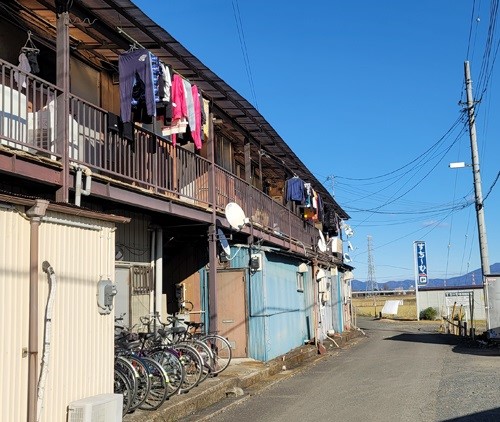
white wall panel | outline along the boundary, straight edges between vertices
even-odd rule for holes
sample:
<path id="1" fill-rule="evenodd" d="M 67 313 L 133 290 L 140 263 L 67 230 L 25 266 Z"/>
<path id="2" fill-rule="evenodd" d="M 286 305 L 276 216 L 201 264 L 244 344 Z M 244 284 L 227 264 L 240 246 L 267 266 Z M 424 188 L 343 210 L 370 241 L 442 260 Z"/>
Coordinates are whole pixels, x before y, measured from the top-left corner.
<path id="1" fill-rule="evenodd" d="M 52 339 L 48 378 L 45 393 L 44 420 L 57 421 L 66 420 L 67 405 L 72 401 L 97 394 L 112 392 L 114 346 L 113 342 L 114 322 L 114 313 L 107 315 L 99 315 L 96 296 L 98 281 L 103 278 L 114 278 L 114 225 L 84 218 L 52 213 L 48 215 L 64 220 L 104 226 L 100 231 L 87 228 L 73 227 L 57 223 L 42 223 L 40 230 L 40 268 L 43 261 L 48 261 L 55 270 L 57 284 L 54 302 L 52 326 Z M 49 285 L 47 275 L 41 271 L 39 293 L 40 343 L 40 352 L 42 351 L 45 307 L 47 302 Z"/>
<path id="2" fill-rule="evenodd" d="M 2 323 L 2 335 L 3 339 L 0 343 L 0 354 L 2 361 L 0 372 L 0 401 L 0 421 L 21 421 L 26 420 L 26 412 L 28 365 L 28 357 L 23 357 L 23 348 L 28 348 L 28 314 L 29 282 L 29 237 L 30 223 L 12 208 L 8 209 L 1 206 L 0 211 L 0 319 Z"/>
<path id="3" fill-rule="evenodd" d="M 114 313 L 99 315 L 96 296 L 98 281 L 102 278 L 114 279 L 114 224 L 92 219 L 49 212 L 47 216 L 59 222 L 41 222 L 39 237 L 39 313 L 39 362 L 43 358 L 45 315 L 49 291 L 49 276 L 41 270 L 43 261 L 47 261 L 53 267 L 56 277 L 48 370 L 44 392 L 44 409 L 42 415 L 43 421 L 67 421 L 67 405 L 75 400 L 101 393 L 113 392 Z M 25 210 L 0 204 L 0 312 L 4 341 L 0 342 L 0 354 L 2 361 L 0 388 L 0 421 L 26 421 L 28 381 L 28 357 L 23 357 L 23 350 L 28 348 L 30 223 L 23 214 Z M 82 224 L 82 228 L 67 224 Z"/>

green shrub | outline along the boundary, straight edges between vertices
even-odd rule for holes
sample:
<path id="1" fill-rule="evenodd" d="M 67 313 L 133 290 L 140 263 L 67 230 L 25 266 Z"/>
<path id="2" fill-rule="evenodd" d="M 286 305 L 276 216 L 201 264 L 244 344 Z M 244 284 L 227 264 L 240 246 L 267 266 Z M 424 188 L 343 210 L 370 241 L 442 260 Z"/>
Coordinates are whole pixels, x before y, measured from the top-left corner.
<path id="1" fill-rule="evenodd" d="M 437 308 L 429 307 L 420 312 L 420 319 L 423 320 L 435 320 L 438 314 Z"/>

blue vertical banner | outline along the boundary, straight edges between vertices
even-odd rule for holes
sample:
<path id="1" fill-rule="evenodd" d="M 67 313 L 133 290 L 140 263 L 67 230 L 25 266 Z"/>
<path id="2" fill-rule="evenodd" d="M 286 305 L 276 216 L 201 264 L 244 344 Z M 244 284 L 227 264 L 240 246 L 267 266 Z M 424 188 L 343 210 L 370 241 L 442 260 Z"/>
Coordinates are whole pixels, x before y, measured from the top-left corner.
<path id="1" fill-rule="evenodd" d="M 424 241 L 414 241 L 415 249 L 415 255 L 416 263 L 415 261 L 416 269 L 416 281 L 418 286 L 426 285 L 428 281 L 427 261 L 426 246 Z"/>

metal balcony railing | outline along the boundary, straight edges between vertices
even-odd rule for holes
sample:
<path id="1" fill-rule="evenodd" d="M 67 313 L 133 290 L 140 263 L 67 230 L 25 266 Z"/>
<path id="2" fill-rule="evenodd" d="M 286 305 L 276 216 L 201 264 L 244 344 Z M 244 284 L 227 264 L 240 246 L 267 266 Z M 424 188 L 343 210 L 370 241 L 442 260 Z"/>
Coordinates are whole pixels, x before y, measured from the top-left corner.
<path id="1" fill-rule="evenodd" d="M 181 147 L 176 146 L 161 136 L 137 126 L 129 136 L 118 128 L 110 127 L 108 112 L 70 93 L 69 98 L 68 135 L 69 160 L 89 167 L 96 175 L 135 187 L 204 209 L 212 208 L 209 195 L 209 174 L 211 162 Z M 8 148 L 24 151 L 62 164 L 62 143 L 58 136 L 58 122 L 65 121 L 58 118 L 59 110 L 63 110 L 62 103 L 62 91 L 55 86 L 29 74 L 24 73 L 14 66 L 0 59 L 0 143 Z M 256 228 L 289 241 L 294 240 L 307 246 L 314 245 L 314 227 L 281 204 L 246 182 L 215 164 L 216 210 L 221 213 L 229 202 L 236 202 L 241 206 Z"/>

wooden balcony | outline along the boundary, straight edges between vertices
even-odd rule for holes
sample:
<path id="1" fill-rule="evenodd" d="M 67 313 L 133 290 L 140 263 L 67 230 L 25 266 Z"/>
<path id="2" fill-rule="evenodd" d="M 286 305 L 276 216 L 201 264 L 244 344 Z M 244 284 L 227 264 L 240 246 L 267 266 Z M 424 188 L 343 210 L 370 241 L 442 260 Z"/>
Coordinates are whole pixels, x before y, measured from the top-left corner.
<path id="1" fill-rule="evenodd" d="M 63 92 L 55 86 L 31 75 L 22 73 L 15 66 L 0 60 L 0 143 L 2 152 L 14 155 L 18 158 L 52 164 L 61 172 L 68 171 L 77 164 L 89 167 L 95 178 L 105 180 L 111 184 L 140 191 L 144 194 L 163 198 L 208 212 L 214 207 L 220 216 L 229 202 L 237 202 L 251 219 L 255 229 L 262 235 L 272 236 L 274 241 L 286 245 L 292 242 L 301 244 L 305 248 L 314 245 L 315 229 L 311 224 L 256 188 L 217 165 L 213 164 L 216 190 L 214 205 L 210 202 L 209 186 L 211 162 L 206 159 L 179 146 L 175 146 L 165 138 L 135 125 L 133 139 L 126 139 L 123 134 L 109 127 L 109 112 L 73 95 L 69 94 L 69 114 L 66 119 L 62 115 L 64 97 Z M 67 143 L 70 169 L 65 169 L 63 155 L 64 133 L 69 134 Z M 62 129 L 66 120 L 68 126 Z"/>

